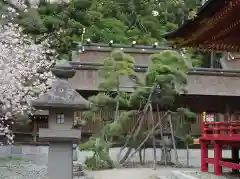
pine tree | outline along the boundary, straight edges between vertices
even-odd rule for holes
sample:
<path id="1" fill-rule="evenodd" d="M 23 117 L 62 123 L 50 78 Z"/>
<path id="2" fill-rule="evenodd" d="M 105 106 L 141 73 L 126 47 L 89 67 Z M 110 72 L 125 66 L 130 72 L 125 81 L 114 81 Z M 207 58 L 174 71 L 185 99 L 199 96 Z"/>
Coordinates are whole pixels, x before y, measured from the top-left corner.
<path id="1" fill-rule="evenodd" d="M 99 75 L 101 79 L 99 86 L 99 90 L 104 92 L 99 92 L 96 96 L 92 96 L 89 100 L 92 102 L 92 106 L 91 110 L 84 112 L 83 117 L 84 115 L 85 120 L 94 120 L 94 113 L 101 111 L 106 114 L 112 114 L 110 115 L 105 115 L 103 119 L 99 119 L 105 121 L 105 125 L 98 135 L 95 135 L 89 139 L 89 141 L 80 145 L 80 150 L 89 150 L 94 152 L 94 156 L 87 159 L 85 163 L 88 167 L 92 169 L 96 169 L 112 167 L 113 165 L 112 161 L 110 160 L 108 150 L 112 146 L 114 137 L 121 139 L 123 126 L 130 120 L 134 112 L 132 111 L 119 111 L 123 108 L 129 107 L 128 101 L 129 99 L 129 94 L 120 89 L 124 87 L 120 77 L 125 77 L 130 80 L 135 79 L 137 84 L 137 75 L 134 69 L 134 59 L 130 56 L 118 50 L 114 50 L 104 61 L 103 66 L 99 70 Z M 95 147 L 96 144 L 99 147 Z"/>
<path id="2" fill-rule="evenodd" d="M 122 75 L 137 78 L 137 76 L 133 69 L 133 59 L 120 51 L 113 51 L 110 56 L 111 57 L 105 59 L 103 67 L 99 70 L 99 74 L 102 80 L 99 87 L 106 92 L 99 92 L 99 95 L 93 96 L 88 99 L 93 103 L 91 110 L 83 113 L 86 120 L 92 120 L 95 112 L 100 111 L 110 113 L 113 115 L 106 115 L 101 120 L 105 121 L 105 123 L 99 134 L 93 135 L 87 142 L 80 145 L 80 150 L 89 150 L 94 152 L 94 155 L 86 160 L 85 164 L 92 169 L 96 169 L 112 167 L 114 165 L 109 156 L 109 149 L 113 144 L 113 140 L 116 136 L 119 142 L 124 142 L 121 152 L 125 147 L 129 147 L 124 157 L 120 159 L 120 153 L 117 166 L 126 164 L 132 156 L 131 152 L 134 148 L 136 152 L 141 150 L 142 146 L 154 136 L 158 128 L 159 130 L 159 123 L 158 123 L 147 131 L 145 130 L 143 125 L 146 118 L 139 116 L 136 125 L 126 137 L 122 135 L 124 124 L 128 123 L 134 116 L 142 112 L 146 115 L 146 113 L 151 113 L 149 106 L 161 108 L 161 109 L 169 111 L 165 114 L 177 114 L 177 116 L 184 116 L 185 131 L 184 135 L 179 133 L 179 137 L 187 144 L 188 138 L 183 136 L 189 136 L 189 126 L 195 119 L 195 114 L 186 109 L 179 106 L 175 103 L 177 96 L 186 92 L 185 87 L 187 82 L 186 77 L 187 68 L 182 57 L 178 53 L 171 51 L 165 51 L 151 56 L 151 64 L 146 74 L 145 82 L 141 84 L 137 83 L 136 90 L 130 94 L 118 90 L 121 85 L 119 79 Z M 126 110 L 126 107 L 133 109 L 129 111 L 119 111 L 123 106 Z M 176 117 L 173 122 L 180 120 Z"/>

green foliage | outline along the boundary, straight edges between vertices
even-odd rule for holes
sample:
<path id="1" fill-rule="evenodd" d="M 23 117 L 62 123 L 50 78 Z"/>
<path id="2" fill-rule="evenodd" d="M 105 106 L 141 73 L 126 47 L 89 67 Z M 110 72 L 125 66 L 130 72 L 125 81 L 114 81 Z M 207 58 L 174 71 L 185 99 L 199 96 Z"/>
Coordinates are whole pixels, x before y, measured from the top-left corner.
<path id="1" fill-rule="evenodd" d="M 189 109 L 181 107 L 182 108 L 178 108 L 177 110 L 179 113 L 179 114 L 183 115 L 185 120 L 190 123 L 194 123 L 196 121 L 196 117 L 197 117 L 195 113 L 191 112 Z"/>
<path id="2" fill-rule="evenodd" d="M 134 72 L 134 59 L 130 56 L 124 53 L 123 51 L 119 50 L 114 50 L 110 55 L 110 57 L 106 58 L 104 61 L 103 67 L 101 67 L 99 71 L 99 75 L 102 80 L 100 83 L 99 88 L 104 90 L 109 91 L 115 90 L 117 89 L 121 86 L 120 81 L 121 76 L 137 77 L 135 70 Z"/>
<path id="3" fill-rule="evenodd" d="M 185 64 L 184 60 L 181 55 L 176 52 L 172 51 L 164 51 L 157 54 L 151 55 L 151 63 L 146 74 L 145 83 L 146 87 L 140 87 L 131 95 L 130 100 L 130 104 L 135 106 L 140 103 L 145 103 L 150 92 L 150 88 L 154 86 L 157 88 L 153 96 L 153 102 L 157 103 L 163 107 L 170 107 L 174 105 L 175 96 L 181 93 L 185 92 L 185 87 L 187 83 L 186 76 L 187 68 Z"/>
<path id="4" fill-rule="evenodd" d="M 123 124 L 119 122 L 121 121 L 113 121 L 104 126 L 103 130 L 101 131 L 103 134 L 105 138 L 110 140 L 113 137 L 117 137 L 121 136 L 123 127 L 122 125 Z"/>
<path id="5" fill-rule="evenodd" d="M 96 107 L 103 108 L 109 108 L 113 109 L 116 102 L 109 94 L 103 93 L 101 92 L 99 93 L 95 96 L 91 96 L 89 99 L 89 101 L 95 105 Z"/>
<path id="6" fill-rule="evenodd" d="M 187 51 L 186 58 L 190 59 L 192 62 L 193 67 L 201 67 L 201 64 L 202 66 L 204 59 L 203 61 L 204 57 L 204 54 L 194 51 L 194 49 L 190 48 L 188 48 Z"/>
<path id="7" fill-rule="evenodd" d="M 96 142 L 95 138 L 91 137 L 90 138 L 87 142 L 85 142 L 80 144 L 79 146 L 79 150 L 82 151 L 89 151 L 96 150 L 97 151 L 96 147 L 95 146 Z"/>
<path id="8" fill-rule="evenodd" d="M 110 160 L 108 151 L 112 144 L 114 137 L 123 138 L 122 134 L 123 130 L 123 126 L 133 118 L 135 111 L 123 111 L 119 112 L 119 108 L 124 108 L 129 107 L 129 103 L 130 95 L 120 90 L 121 85 L 122 85 L 120 80 L 121 76 L 125 76 L 130 78 L 133 77 L 137 79 L 137 75 L 134 69 L 134 60 L 131 56 L 127 55 L 121 51 L 115 50 L 104 61 L 104 65 L 99 70 L 99 75 L 102 80 L 98 88 L 105 92 L 100 92 L 96 95 L 89 98 L 89 101 L 92 103 L 90 111 L 85 111 L 83 114 L 85 120 L 94 120 L 94 113 L 99 112 L 99 111 L 112 114 L 113 111 L 115 111 L 115 115 L 104 115 L 102 120 L 103 120 L 105 124 L 97 136 L 98 137 L 91 137 L 88 141 L 84 143 L 79 146 L 80 150 L 88 150 L 93 152 L 95 154 L 91 157 L 86 159 L 85 163 L 89 168 L 94 170 L 112 167 L 112 161 Z"/>
<path id="9" fill-rule="evenodd" d="M 39 41 L 45 38 L 51 38 L 51 47 L 55 49 L 58 53 L 60 58 L 66 58 L 71 59 L 71 50 L 77 47 L 75 41 L 81 41 L 82 32 L 84 27 L 86 28 L 86 38 L 91 38 L 93 42 L 103 42 L 108 43 L 111 39 L 116 43 L 130 43 L 134 40 L 139 44 L 151 44 L 157 41 L 161 44 L 165 44 L 166 42 L 162 37 L 163 34 L 174 29 L 185 21 L 191 12 L 195 12 L 197 7 L 200 5 L 200 0 L 184 0 L 170 1 L 160 0 L 156 1 L 152 0 L 132 0 L 128 1 L 122 0 L 72 0 L 68 3 L 61 2 L 49 3 L 49 1 L 41 0 L 38 8 L 31 8 L 29 4 L 30 0 L 26 0 L 28 7 L 28 11 L 21 11 L 18 7 L 13 5 L 11 0 L 0 0 L 1 4 L 0 11 L 3 10 L 4 4 L 12 6 L 20 13 L 16 20 L 24 28 L 23 32 L 31 35 Z M 157 11 L 157 14 L 152 13 Z"/>
<path id="10" fill-rule="evenodd" d="M 88 169 L 95 170 L 112 168 L 113 167 L 113 163 L 111 159 L 110 158 L 108 151 L 110 146 L 111 145 L 98 137 L 90 137 L 88 141 L 79 145 L 79 150 L 84 151 L 93 151 L 93 156 L 89 157 L 85 160 L 85 165 L 86 165 Z"/>
<path id="11" fill-rule="evenodd" d="M 194 139 L 195 138 L 190 135 L 186 135 L 184 139 L 183 140 L 185 144 L 189 145 L 193 144 Z"/>
<path id="12" fill-rule="evenodd" d="M 156 65 L 157 64 L 169 66 L 171 68 L 175 70 L 181 70 L 182 72 L 186 72 L 187 70 L 187 66 L 185 64 L 183 59 L 181 55 L 175 51 L 167 50 L 157 54 L 153 54 L 151 57 L 152 65 Z"/>
<path id="13" fill-rule="evenodd" d="M 185 87 L 187 83 L 186 76 L 187 68 L 185 64 L 184 60 L 181 55 L 176 52 L 172 51 L 165 51 L 158 54 L 151 55 L 151 63 L 148 70 L 146 74 L 145 82 L 145 86 L 140 86 L 130 97 L 130 104 L 133 106 L 139 106 L 139 102 L 140 103 L 146 104 L 146 102 L 152 87 L 156 86 L 156 89 L 152 96 L 152 102 L 157 104 L 164 109 L 172 109 L 175 116 L 172 121 L 175 127 L 175 133 L 181 141 L 182 141 L 186 144 L 190 144 L 192 139 L 190 134 L 191 124 L 195 122 L 196 118 L 195 113 L 191 112 L 189 109 L 181 107 L 175 111 L 173 107 L 180 107 L 178 106 L 174 106 L 175 98 L 178 95 L 185 92 Z M 142 132 L 137 136 L 131 139 L 130 145 L 134 148 L 138 146 L 144 138 L 149 131 L 145 132 Z"/>
<path id="14" fill-rule="evenodd" d="M 193 124 L 196 120 L 196 114 L 192 112 L 189 109 L 181 107 L 177 109 L 177 112 L 175 116 L 174 125 L 177 126 L 175 132 L 175 136 L 176 134 L 178 138 L 186 144 L 184 145 L 189 145 L 193 143 L 193 139 L 194 139 L 191 135 L 191 124 Z"/>
<path id="15" fill-rule="evenodd" d="M 149 88 L 140 87 L 138 88 L 131 94 L 130 99 L 130 106 L 139 106 L 139 104 L 145 104 L 147 102 L 147 98 L 149 94 L 150 90 Z"/>
<path id="16" fill-rule="evenodd" d="M 120 120 L 122 124 L 126 124 L 133 118 L 136 113 L 136 111 L 135 110 L 132 110 L 128 111 L 124 111 L 120 113 Z"/>
<path id="17" fill-rule="evenodd" d="M 131 106 L 129 104 L 130 94 L 123 92 L 119 92 L 119 95 L 118 95 L 116 100 L 119 100 L 119 104 L 120 108 L 126 108 Z"/>
<path id="18" fill-rule="evenodd" d="M 108 153 L 106 152 L 105 152 L 101 153 L 101 154 L 97 156 L 95 155 L 91 157 L 87 157 L 85 161 L 85 165 L 86 165 L 88 169 L 93 170 L 108 169 L 113 168 L 113 162 L 108 155 Z"/>
<path id="19" fill-rule="evenodd" d="M 84 111 L 82 115 L 84 120 L 86 121 L 90 121 L 93 117 L 94 114 L 93 111 Z"/>

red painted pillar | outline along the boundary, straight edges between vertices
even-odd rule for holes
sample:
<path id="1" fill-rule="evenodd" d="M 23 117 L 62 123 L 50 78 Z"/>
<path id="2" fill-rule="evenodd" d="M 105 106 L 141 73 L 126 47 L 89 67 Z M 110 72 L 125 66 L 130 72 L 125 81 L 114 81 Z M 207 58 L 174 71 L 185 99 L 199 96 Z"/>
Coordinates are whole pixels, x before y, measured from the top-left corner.
<path id="1" fill-rule="evenodd" d="M 232 162 L 235 163 L 239 163 L 239 148 L 235 147 L 232 147 Z M 239 172 L 239 170 L 237 170 L 233 169 L 232 171 L 236 173 L 237 172 Z"/>
<path id="2" fill-rule="evenodd" d="M 206 141 L 201 140 L 200 142 L 201 148 L 201 172 L 208 172 L 208 163 L 206 162 L 206 158 L 208 158 L 208 143 L 207 145 Z"/>
<path id="3" fill-rule="evenodd" d="M 214 144 L 214 174 L 218 176 L 222 175 L 222 167 L 220 166 L 220 162 L 222 159 L 222 146 L 215 141 Z"/>

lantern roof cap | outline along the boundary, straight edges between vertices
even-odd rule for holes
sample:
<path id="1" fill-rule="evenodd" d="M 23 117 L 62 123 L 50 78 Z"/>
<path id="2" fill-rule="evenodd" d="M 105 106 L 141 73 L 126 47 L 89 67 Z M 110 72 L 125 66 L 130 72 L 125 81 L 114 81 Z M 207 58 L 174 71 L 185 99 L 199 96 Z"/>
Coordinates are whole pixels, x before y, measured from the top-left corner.
<path id="1" fill-rule="evenodd" d="M 73 77 L 75 75 L 75 71 L 68 61 L 62 61 L 62 62 L 58 64 L 53 68 L 51 69 L 52 73 L 56 76 L 56 79 L 53 81 L 51 89 L 50 89 L 44 94 L 40 96 L 36 99 L 32 101 L 32 106 L 37 109 L 41 109 L 58 108 L 71 108 L 81 110 L 85 110 L 89 108 L 91 103 L 84 98 L 68 83 L 68 79 Z"/>

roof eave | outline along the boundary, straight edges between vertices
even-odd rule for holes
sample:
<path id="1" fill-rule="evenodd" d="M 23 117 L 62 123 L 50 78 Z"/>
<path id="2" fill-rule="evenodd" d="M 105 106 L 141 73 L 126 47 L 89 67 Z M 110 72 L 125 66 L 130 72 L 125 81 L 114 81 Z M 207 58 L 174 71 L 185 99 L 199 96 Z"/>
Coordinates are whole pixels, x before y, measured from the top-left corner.
<path id="1" fill-rule="evenodd" d="M 203 14 L 207 12 L 206 11 L 208 8 L 212 3 L 216 3 L 218 1 L 216 0 L 208 0 L 205 4 L 200 7 L 197 14 L 195 18 L 191 19 L 189 19 L 186 21 L 176 29 L 168 33 L 164 34 L 163 35 L 164 38 L 168 40 L 173 40 L 173 42 L 176 37 L 180 37 L 181 35 L 179 36 L 178 34 L 180 33 L 181 34 L 184 29 L 185 29 L 189 26 L 191 26 L 191 23 L 196 22 L 198 17 L 202 17 Z M 218 7 L 216 6 L 212 6 L 216 9 Z"/>

